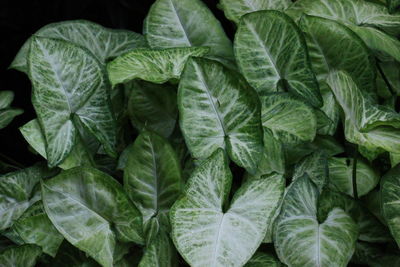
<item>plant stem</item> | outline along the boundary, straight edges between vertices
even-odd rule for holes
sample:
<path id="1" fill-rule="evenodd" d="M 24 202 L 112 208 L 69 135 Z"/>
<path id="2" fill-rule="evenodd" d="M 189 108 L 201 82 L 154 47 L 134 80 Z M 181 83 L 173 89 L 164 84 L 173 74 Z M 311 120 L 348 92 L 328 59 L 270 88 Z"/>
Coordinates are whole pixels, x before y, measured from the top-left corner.
<path id="1" fill-rule="evenodd" d="M 397 97 L 397 94 L 394 92 L 392 87 L 389 81 L 383 71 L 379 63 L 379 62 L 376 63 L 377 67 L 377 68 L 386 85 L 391 93 L 394 97 Z"/>
<path id="2" fill-rule="evenodd" d="M 355 200 L 358 200 L 357 183 L 357 163 L 358 151 L 358 147 L 359 146 L 355 145 L 353 159 L 352 176 L 352 177 L 353 195 Z"/>
<path id="3" fill-rule="evenodd" d="M 0 154 L 0 158 L 2 158 L 12 164 L 13 165 L 9 165 L 17 169 L 21 169 L 25 168 L 25 166 L 18 162 L 8 156 L 1 153 Z"/>

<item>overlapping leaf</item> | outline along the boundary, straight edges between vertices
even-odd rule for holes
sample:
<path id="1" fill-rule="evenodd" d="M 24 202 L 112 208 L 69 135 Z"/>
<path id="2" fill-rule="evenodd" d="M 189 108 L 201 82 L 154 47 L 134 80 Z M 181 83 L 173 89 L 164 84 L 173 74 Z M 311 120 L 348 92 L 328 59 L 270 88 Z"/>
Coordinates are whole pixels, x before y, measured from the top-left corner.
<path id="1" fill-rule="evenodd" d="M 103 64 L 105 64 L 107 60 L 118 56 L 126 52 L 135 48 L 147 46 L 145 39 L 139 34 L 125 30 L 115 30 L 102 27 L 102 26 L 92 22 L 83 20 L 70 20 L 72 21 L 67 21 L 49 24 L 39 30 L 35 34 L 35 36 L 60 39 L 70 42 L 87 49 Z M 24 72 L 28 72 L 27 59 L 29 48 L 29 44 L 32 38 L 30 38 L 23 45 L 13 61 L 10 67 Z"/>
<path id="2" fill-rule="evenodd" d="M 76 125 L 78 120 L 101 142 L 104 148 L 110 155 L 115 156 L 116 134 L 115 122 L 111 108 L 108 92 L 108 84 L 104 70 L 96 59 L 84 49 L 65 41 L 38 37 L 34 37 L 31 41 L 30 51 L 28 59 L 30 78 L 34 87 L 32 101 L 46 140 L 46 153 L 49 166 L 55 166 L 61 163 L 70 153 L 74 145 L 76 137 L 79 133 Z"/>
<path id="3" fill-rule="evenodd" d="M 188 60 L 182 76 L 178 91 L 178 106 L 180 117 L 180 124 L 187 146 L 195 158 L 204 159 L 211 155 L 216 149 L 220 147 L 225 149 L 232 160 L 239 165 L 249 170 L 255 170 L 262 152 L 262 131 L 260 121 L 260 104 L 256 92 L 236 73 L 227 69 L 217 62 L 206 59 L 194 58 Z"/>
<path id="4" fill-rule="evenodd" d="M 302 34 L 297 25 L 286 15 L 277 11 L 260 11 L 245 15 L 242 18 L 237 31 L 234 44 L 235 54 L 240 69 L 247 80 L 260 94 L 264 94 L 279 91 L 287 91 L 304 99 L 314 106 L 322 106 L 322 101 L 315 76 L 311 68 L 311 64 L 307 52 L 306 43 Z"/>
<path id="5" fill-rule="evenodd" d="M 158 49 L 135 49 L 118 57 L 108 64 L 107 67 L 109 78 L 113 86 L 120 83 L 124 83 L 136 79 L 140 79 L 159 84 L 164 83 L 170 80 L 179 80 L 181 73 L 188 58 L 192 56 L 204 56 L 209 50 L 209 48 L 203 47 L 178 47 L 180 48 Z"/>
<path id="6" fill-rule="evenodd" d="M 53 224 L 62 235 L 72 244 L 87 253 L 97 261 L 104 266 L 112 266 L 114 249 L 116 244 L 116 240 L 127 241 L 131 241 L 139 243 L 143 243 L 142 230 L 142 221 L 140 213 L 131 203 L 125 194 L 121 185 L 111 177 L 95 169 L 82 167 L 78 167 L 64 172 L 54 178 L 42 183 L 42 195 L 44 207 L 46 212 Z"/>
<path id="7" fill-rule="evenodd" d="M 276 257 L 270 254 L 260 252 L 256 252 L 253 256 L 244 267 L 266 267 L 264 266 L 273 267 L 278 267 L 282 266 L 282 265 Z"/>
<path id="8" fill-rule="evenodd" d="M 256 179 L 250 179 L 236 192 L 228 209 L 224 212 L 223 207 L 226 203 L 230 190 L 232 178 L 223 150 L 218 149 L 214 154 L 195 170 L 188 182 L 184 196 L 177 201 L 171 210 L 172 237 L 176 247 L 187 262 L 192 266 L 216 267 L 241 266 L 247 262 L 260 244 L 264 237 L 273 212 L 277 207 L 284 191 L 284 180 L 282 176 L 276 174 Z"/>
<path id="9" fill-rule="evenodd" d="M 0 129 L 4 128 L 17 116 L 23 113 L 23 109 L 11 108 L 10 106 L 14 98 L 14 93 L 11 91 L 0 91 Z"/>
<path id="10" fill-rule="evenodd" d="M 20 267 L 34 267 L 38 259 L 42 252 L 40 247 L 34 245 L 26 244 L 28 245 L 14 246 L 6 249 L 0 252 L 0 261 L 1 265 L 5 266 Z"/>

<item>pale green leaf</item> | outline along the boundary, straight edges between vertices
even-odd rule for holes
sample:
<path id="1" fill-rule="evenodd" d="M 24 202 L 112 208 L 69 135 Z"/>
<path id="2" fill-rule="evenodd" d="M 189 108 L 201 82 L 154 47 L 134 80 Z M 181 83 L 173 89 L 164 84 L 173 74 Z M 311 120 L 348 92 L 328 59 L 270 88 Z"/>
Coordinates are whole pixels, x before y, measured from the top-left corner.
<path id="1" fill-rule="evenodd" d="M 400 245 L 400 184 L 400 165 L 398 165 L 386 173 L 382 179 L 381 186 L 381 193 L 382 209 L 383 215 L 392 234 L 399 247 Z"/>
<path id="2" fill-rule="evenodd" d="M 96 58 L 84 49 L 65 41 L 38 37 L 32 38 L 28 60 L 30 78 L 33 85 L 33 94 L 32 101 L 38 117 L 39 123 L 42 127 L 47 145 L 46 149 L 49 166 L 55 166 L 62 162 L 70 153 L 74 145 L 77 134 L 76 120 L 80 121 L 103 145 L 109 155 L 115 156 L 116 134 L 115 120 L 110 105 L 107 77 L 104 70 Z"/>
<path id="3" fill-rule="evenodd" d="M 293 176 L 293 180 L 304 176 L 306 173 L 309 178 L 317 187 L 320 193 L 323 188 L 328 181 L 329 174 L 328 164 L 328 160 L 325 151 L 317 151 L 304 158 L 299 162 L 295 166 Z"/>
<path id="4" fill-rule="evenodd" d="M 151 7 L 144 23 L 143 31 L 147 41 L 151 48 L 171 48 L 176 47 L 205 46 L 210 48 L 210 57 L 217 59 L 223 62 L 230 61 L 234 61 L 232 46 L 231 42 L 225 33 L 219 21 L 214 16 L 204 3 L 200 0 L 157 0 Z"/>
<path id="5" fill-rule="evenodd" d="M 26 245 L 16 246 L 8 248 L 0 252 L 0 266 L 9 267 L 34 267 L 38 259 L 42 252 L 39 246 L 32 245 L 28 244 Z"/>
<path id="6" fill-rule="evenodd" d="M 14 92 L 12 91 L 0 91 L 0 109 L 4 109 L 9 107 L 11 104 L 14 98 Z"/>
<path id="7" fill-rule="evenodd" d="M 284 180 L 282 175 L 265 176 L 259 179 L 250 179 L 239 188 L 236 192 L 228 209 L 224 212 L 223 207 L 226 203 L 230 190 L 232 178 L 224 152 L 219 148 L 214 154 L 195 170 L 189 180 L 183 197 L 176 202 L 171 210 L 170 215 L 172 226 L 172 237 L 176 247 L 187 262 L 194 267 L 217 267 L 242 266 L 247 262 L 263 240 L 273 212 L 277 207 L 283 195 L 284 187 Z"/>
<path id="8" fill-rule="evenodd" d="M 225 68 L 219 63 L 207 59 L 193 58 L 188 60 L 178 90 L 178 106 L 180 118 L 180 126 L 187 146 L 194 158 L 205 159 L 218 148 L 224 148 L 230 157 L 236 164 L 249 170 L 255 170 L 262 153 L 262 132 L 260 120 L 260 103 L 256 93 L 239 74 Z"/>
<path id="9" fill-rule="evenodd" d="M 73 20 L 69 21 L 59 22 L 49 24 L 38 30 L 34 35 L 36 36 L 59 39 L 70 42 L 87 49 L 103 64 L 108 60 L 118 56 L 130 50 L 140 47 L 146 47 L 147 45 L 145 40 L 142 35 L 126 30 L 116 30 L 103 27 L 102 26 L 92 22 L 84 20 Z M 25 72 L 28 72 L 27 62 L 27 58 L 29 51 L 29 44 L 32 39 L 28 39 L 22 47 L 9 67 Z"/>
<path id="10" fill-rule="evenodd" d="M 289 266 L 347 266 L 355 249 L 355 244 L 358 234 L 358 228 L 350 216 L 341 209 L 335 208 L 330 211 L 325 221 L 321 223 L 316 219 L 317 211 L 318 189 L 307 176 L 302 176 L 294 181 L 286 193 L 283 203 L 281 213 L 275 224 L 275 234 L 274 239 L 275 249 L 281 261 Z"/>
<path id="11" fill-rule="evenodd" d="M 346 27 L 337 22 L 319 17 L 308 16 L 304 15 L 300 22 L 300 26 L 305 34 L 313 69 L 315 72 L 320 83 L 325 81 L 331 70 L 343 70 L 348 72 L 362 90 L 374 96 L 375 94 L 375 82 L 376 72 L 374 59 L 368 48 L 365 44 L 356 34 Z"/>
<path id="12" fill-rule="evenodd" d="M 169 227 L 168 213 L 172 205 L 180 194 L 183 186 L 179 161 L 175 152 L 168 141 L 154 133 L 148 132 L 143 132 L 138 136 L 133 145 L 129 149 L 127 157 L 127 162 L 124 171 L 124 188 L 130 198 L 143 215 L 144 226 L 152 217 L 156 218 L 163 227 Z"/>
<path id="13" fill-rule="evenodd" d="M 237 24 L 239 24 L 240 19 L 243 15 L 257 11 L 264 10 L 284 10 L 289 7 L 292 2 L 289 0 L 220 0 L 218 7 L 224 11 L 225 17 Z"/>
<path id="14" fill-rule="evenodd" d="M 282 266 L 282 265 L 278 259 L 274 256 L 273 255 L 261 252 L 256 252 L 253 256 L 247 263 L 244 267 L 278 267 Z"/>
<path id="15" fill-rule="evenodd" d="M 329 170 L 330 182 L 340 191 L 353 197 L 353 185 L 352 181 L 353 163 L 353 159 L 341 158 L 333 157 L 329 159 Z M 361 159 L 357 159 L 356 170 L 356 174 L 357 190 L 358 196 L 362 196 L 366 194 L 370 191 L 379 183 L 380 177 L 378 173 L 369 165 Z"/>
<path id="16" fill-rule="evenodd" d="M 10 108 L 6 108 L 8 109 L 4 109 L 0 110 L 0 129 L 4 128 L 17 116 L 23 113 L 23 111 L 22 109 Z"/>
<path id="17" fill-rule="evenodd" d="M 34 203 L 39 200 L 34 194 L 34 187 L 39 183 L 40 179 L 44 179 L 52 176 L 55 172 L 48 169 L 42 165 L 36 165 L 29 168 L 23 169 L 15 172 L 11 172 L 0 176 L 0 230 L 3 230 L 9 227 Z"/>
<path id="18" fill-rule="evenodd" d="M 239 68 L 249 83 L 262 95 L 273 92 L 280 91 L 287 91 L 307 101 L 314 106 L 322 106 L 322 101 L 317 82 L 314 74 L 311 68 L 311 64 L 309 59 L 305 40 L 298 26 L 286 15 L 278 11 L 259 11 L 245 15 L 242 18 L 235 36 L 234 46 L 235 54 Z"/>
<path id="19" fill-rule="evenodd" d="M 301 101 L 296 99 L 285 93 L 278 93 L 260 97 L 262 106 L 261 117 L 263 129 L 269 129 L 277 140 L 285 144 L 295 145 L 304 142 L 311 142 L 316 137 L 317 123 L 315 114 L 312 107 Z"/>
<path id="20" fill-rule="evenodd" d="M 179 48 L 157 49 L 135 49 L 118 57 L 111 62 L 107 64 L 107 68 L 110 81 L 113 86 L 120 83 L 124 83 L 136 79 L 140 79 L 159 84 L 164 83 L 170 80 L 179 80 L 181 73 L 188 58 L 192 56 L 198 57 L 203 56 L 209 51 L 209 48 L 203 47 L 177 47 Z"/>
<path id="21" fill-rule="evenodd" d="M 125 194 L 121 185 L 111 177 L 95 169 L 89 168 L 78 167 L 66 171 L 53 178 L 42 183 L 42 194 L 44 207 L 46 212 L 53 224 L 62 235 L 73 245 L 87 253 L 97 261 L 104 266 L 112 266 L 114 249 L 117 238 L 122 241 L 131 241 L 139 243 L 143 243 L 142 232 L 142 221 L 140 213 L 131 203 Z"/>

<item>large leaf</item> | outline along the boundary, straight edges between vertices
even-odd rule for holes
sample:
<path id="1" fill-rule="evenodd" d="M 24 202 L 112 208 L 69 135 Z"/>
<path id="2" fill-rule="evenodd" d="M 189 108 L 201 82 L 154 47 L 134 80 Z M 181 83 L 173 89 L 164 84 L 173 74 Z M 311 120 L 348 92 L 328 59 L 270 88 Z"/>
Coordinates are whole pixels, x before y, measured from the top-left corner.
<path id="1" fill-rule="evenodd" d="M 344 70 L 348 72 L 360 87 L 364 91 L 374 95 L 375 93 L 375 80 L 376 74 L 374 58 L 365 44 L 357 35 L 346 27 L 334 21 L 318 17 L 308 16 L 303 16 L 300 22 L 300 26 L 305 33 L 306 38 L 313 69 L 317 76 L 319 82 L 324 82 L 331 70 Z"/>
<path id="2" fill-rule="evenodd" d="M 239 25 L 240 18 L 245 14 L 257 11 L 264 10 L 283 10 L 289 7 L 292 2 L 289 0 L 220 0 L 218 7 L 222 9 L 225 13 L 225 17 Z"/>
<path id="3" fill-rule="evenodd" d="M 87 253 L 97 261 L 104 266 L 112 266 L 113 260 L 113 254 L 117 237 L 120 241 L 131 241 L 139 243 L 143 243 L 142 232 L 142 221 L 140 213 L 131 203 L 125 194 L 121 185 L 111 177 L 95 169 L 89 168 L 78 167 L 66 171 L 55 177 L 42 183 L 42 195 L 44 207 L 46 212 L 53 224 L 62 235 L 72 244 Z"/>
<path id="4" fill-rule="evenodd" d="M 12 108 L 8 108 L 6 109 L 0 110 L 0 129 L 4 128 L 17 116 L 23 113 L 23 110 L 21 109 Z"/>
<path id="5" fill-rule="evenodd" d="M 265 266 L 272 267 L 278 267 L 282 266 L 282 265 L 276 257 L 270 254 L 260 252 L 256 252 L 253 256 L 244 267 L 267 267 Z"/>
<path id="6" fill-rule="evenodd" d="M 105 64 L 107 60 L 118 56 L 132 49 L 147 46 L 145 39 L 139 34 L 125 30 L 115 30 L 102 27 L 102 26 L 92 22 L 83 20 L 70 20 L 72 21 L 67 21 L 49 24 L 37 31 L 34 35 L 42 37 L 53 38 L 64 40 L 70 42 L 87 49 L 103 64 Z M 29 44 L 32 39 L 28 39 L 17 54 L 10 67 L 24 72 L 28 72 L 27 59 L 29 51 Z"/>
<path id="7" fill-rule="evenodd" d="M 133 126 L 140 131 L 147 129 L 167 138 L 171 135 L 175 127 L 178 113 L 176 101 L 177 97 L 175 88 L 169 85 L 159 85 L 142 81 L 136 81 L 131 83 L 130 94 L 128 104 L 128 112 Z"/>
<path id="8" fill-rule="evenodd" d="M 311 68 L 311 64 L 308 55 L 305 40 L 300 30 L 294 22 L 286 15 L 278 11 L 260 11 L 245 15 L 242 18 L 237 31 L 234 44 L 235 54 L 240 69 L 247 80 L 260 94 L 264 94 L 279 91 L 288 91 L 304 99 L 314 106 L 322 106 L 322 101 L 315 76 Z"/>
<path id="9" fill-rule="evenodd" d="M 391 170 L 382 178 L 381 189 L 381 193 L 382 209 L 383 215 L 392 234 L 399 247 L 400 245 L 400 223 L 399 225 L 400 217 L 400 165 L 398 165 Z"/>
<path id="10" fill-rule="evenodd" d="M 178 91 L 178 107 L 180 114 L 180 124 L 187 146 L 195 158 L 205 159 L 219 147 L 224 148 L 233 161 L 246 169 L 255 170 L 262 152 L 262 131 L 260 121 L 260 104 L 256 92 L 236 73 L 225 68 L 217 62 L 205 59 L 193 58 L 188 60 L 182 76 Z"/>
<path id="11" fill-rule="evenodd" d="M 36 196 L 34 196 L 34 187 L 39 183 L 40 179 L 44 179 L 51 176 L 56 172 L 48 170 L 48 169 L 42 165 L 37 165 L 32 167 L 9 173 L 0 176 L 0 231 L 9 227 L 34 203 L 40 199 Z"/>
<path id="12" fill-rule="evenodd" d="M 287 94 L 283 93 L 278 93 L 260 97 L 262 105 L 261 118 L 263 129 L 269 129 L 277 140 L 285 144 L 295 145 L 304 142 L 311 142 L 316 137 L 317 123 L 315 114 L 312 108 L 303 102 L 294 98 Z"/>
<path id="13" fill-rule="evenodd" d="M 395 112 L 383 109 L 373 104 L 368 98 L 364 97 L 362 93 L 349 75 L 341 71 L 334 71 L 329 76 L 327 81 L 334 94 L 337 101 L 343 111 L 343 120 L 345 137 L 350 142 L 358 144 L 367 149 L 374 150 L 380 148 L 390 152 L 400 152 L 400 130 L 395 128 L 395 126 L 399 127 L 398 119 L 399 115 Z M 366 152 L 360 151 L 364 155 Z"/>
<path id="14" fill-rule="evenodd" d="M 214 16 L 204 3 L 200 0 L 157 0 L 152 6 L 145 20 L 143 30 L 147 41 L 152 48 L 166 48 L 179 47 L 202 46 L 210 47 L 210 56 L 223 61 L 227 60 L 234 61 L 231 42 L 226 35 L 219 21 Z"/>
<path id="15" fill-rule="evenodd" d="M 289 14 L 290 13 L 297 17 L 304 13 L 309 15 L 318 16 L 348 24 L 374 27 L 379 28 L 389 33 L 394 34 L 400 33 L 400 15 L 397 14 L 391 15 L 385 6 L 367 1 L 363 0 L 298 0 L 290 8 Z"/>
<path id="16" fill-rule="evenodd" d="M 338 190 L 353 197 L 353 185 L 352 181 L 353 163 L 353 159 L 341 158 L 333 157 L 329 159 L 329 168 L 330 182 L 335 185 Z M 365 162 L 358 158 L 356 166 L 356 174 L 357 190 L 358 196 L 362 196 L 366 194 L 370 191 L 379 183 L 380 177 L 378 173 L 369 165 Z"/>
<path id="17" fill-rule="evenodd" d="M 110 81 L 113 86 L 120 83 L 124 83 L 136 79 L 140 79 L 159 84 L 164 83 L 170 80 L 179 80 L 181 73 L 188 58 L 192 56 L 197 56 L 199 57 L 205 55 L 210 49 L 206 47 L 178 47 L 180 48 L 158 49 L 135 49 L 114 59 L 112 62 L 108 63 L 107 68 Z"/>
<path id="18" fill-rule="evenodd" d="M 318 189 L 306 175 L 295 180 L 287 191 L 285 196 L 280 214 L 275 224 L 275 234 L 274 238 L 276 251 L 281 261 L 289 266 L 346 266 L 348 263 L 355 249 L 355 244 L 358 234 L 358 228 L 350 216 L 341 209 L 337 208 L 332 209 L 323 223 L 319 223 L 316 216 L 317 214 Z"/>
<path id="19" fill-rule="evenodd" d="M 218 149 L 214 154 L 195 170 L 190 178 L 184 195 L 176 202 L 171 210 L 170 215 L 172 226 L 172 237 L 176 247 L 187 262 L 194 267 L 215 267 L 242 266 L 248 261 L 264 238 L 267 228 L 271 222 L 271 216 L 281 200 L 284 189 L 284 180 L 282 176 L 276 174 L 256 179 L 250 179 L 236 192 L 228 209 L 224 212 L 223 207 L 226 203 L 230 190 L 232 178 L 223 150 Z"/>
<path id="20" fill-rule="evenodd" d="M 39 122 L 43 130 L 47 145 L 47 157 L 49 166 L 56 166 L 68 156 L 72 149 L 78 132 L 76 128 L 77 119 L 103 144 L 105 149 L 111 156 L 115 156 L 116 134 L 115 122 L 111 108 L 108 92 L 108 84 L 104 69 L 94 57 L 84 49 L 65 41 L 38 37 L 34 37 L 31 42 L 30 51 L 28 59 L 30 76 L 33 86 L 33 94 L 32 101 L 37 114 Z"/>
<path id="21" fill-rule="evenodd" d="M 22 241 L 27 244 L 34 244 L 41 247 L 44 253 L 46 253 L 54 257 L 56 254 L 64 238 L 57 230 L 53 225 L 49 219 L 44 211 L 43 206 L 41 202 L 36 202 L 15 222 L 11 228 L 11 230 L 15 232 Z"/>
<path id="22" fill-rule="evenodd" d="M 14 92 L 12 91 L 0 91 L 0 109 L 4 109 L 9 107 L 11 104 L 14 98 Z"/>
<path id="23" fill-rule="evenodd" d="M 34 267 L 38 258 L 42 253 L 40 247 L 33 245 L 28 244 L 23 246 L 11 247 L 6 249 L 0 252 L 0 262 L 1 266 L 8 267 Z"/>
<path id="24" fill-rule="evenodd" d="M 124 188 L 130 198 L 142 213 L 145 226 L 152 217 L 158 218 L 160 224 L 167 227 L 169 226 L 168 214 L 171 207 L 181 192 L 183 183 L 181 175 L 180 164 L 175 152 L 168 141 L 154 133 L 148 132 L 143 132 L 138 136 L 133 145 L 129 149 L 127 157 L 127 163 L 124 172 Z"/>
<path id="25" fill-rule="evenodd" d="M 37 119 L 35 119 L 30 121 L 21 127 L 19 129 L 25 139 L 33 149 L 43 157 L 47 159 L 46 148 L 46 140 L 41 128 Z M 93 166 L 93 160 L 90 154 L 86 148 L 84 143 L 79 135 L 75 141 L 75 144 L 70 153 L 58 166 L 63 169 L 68 169 L 79 166 Z"/>

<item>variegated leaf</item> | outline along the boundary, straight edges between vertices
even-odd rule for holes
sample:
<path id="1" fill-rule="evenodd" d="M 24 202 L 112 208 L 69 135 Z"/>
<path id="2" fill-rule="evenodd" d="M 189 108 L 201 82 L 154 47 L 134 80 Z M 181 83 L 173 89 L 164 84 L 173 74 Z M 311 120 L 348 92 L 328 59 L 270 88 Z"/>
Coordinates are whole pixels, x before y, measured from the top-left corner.
<path id="1" fill-rule="evenodd" d="M 243 15 L 257 11 L 264 10 L 284 10 L 290 6 L 292 2 L 289 0 L 220 0 L 218 7 L 224 11 L 225 17 L 237 24 L 239 24 L 240 19 Z"/>
<path id="2" fill-rule="evenodd" d="M 143 30 L 147 41 L 152 48 L 165 48 L 199 46 L 205 46 L 210 48 L 210 57 L 221 61 L 225 63 L 234 61 L 232 46 L 231 42 L 225 33 L 219 21 L 214 16 L 204 3 L 200 0 L 157 0 L 151 7 L 149 12 L 145 20 Z"/>
<path id="3" fill-rule="evenodd" d="M 250 179 L 236 192 L 228 209 L 224 211 L 223 206 L 227 205 L 227 200 L 230 190 L 232 179 L 227 160 L 222 149 L 218 149 L 201 165 L 195 170 L 190 178 L 184 195 L 176 202 L 171 210 L 170 215 L 172 226 L 172 237 L 176 247 L 187 262 L 194 267 L 218 267 L 243 266 L 250 258 L 262 241 L 264 237 L 272 215 L 282 197 L 284 189 L 284 180 L 282 175 L 265 176 L 258 179 Z"/>
<path id="4" fill-rule="evenodd" d="M 309 59 L 305 40 L 298 26 L 286 15 L 278 11 L 258 11 L 243 16 L 239 25 L 235 38 L 234 44 L 235 56 L 237 60 L 239 68 L 249 83 L 262 95 L 273 92 L 280 91 L 287 91 L 307 101 L 314 106 L 322 106 L 322 100 L 320 95 L 317 81 L 311 68 L 311 64 Z"/>
<path id="5" fill-rule="evenodd" d="M 88 254 L 105 267 L 112 267 L 114 250 L 116 243 L 116 239 L 126 242 L 131 241 L 138 243 L 143 243 L 142 230 L 142 221 L 140 213 L 131 203 L 119 183 L 111 177 L 95 169 L 91 168 L 78 167 L 66 171 L 53 178 L 42 183 L 42 195 L 44 207 L 46 212 L 53 224 L 64 237 L 68 241 L 75 246 Z"/>
<path id="6" fill-rule="evenodd" d="M 260 97 L 262 106 L 261 113 L 261 118 L 263 129 L 269 129 L 277 140 L 285 144 L 290 144 L 292 145 L 304 142 L 312 142 L 316 135 L 317 125 L 316 117 L 312 107 L 299 100 L 298 100 L 286 93 L 278 93 Z"/>
<path id="7" fill-rule="evenodd" d="M 42 252 L 40 248 L 35 245 L 28 244 L 24 245 L 18 246 L 13 246 L 4 250 L 0 252 L 0 262 L 1 266 L 8 267 L 32 267 L 36 266 L 37 261 Z"/>
<path id="8" fill-rule="evenodd" d="M 206 59 L 193 58 L 188 60 L 178 90 L 178 106 L 180 117 L 180 126 L 189 150 L 195 158 L 204 159 L 211 155 L 216 149 L 220 147 L 225 149 L 230 157 L 236 164 L 249 170 L 255 170 L 262 152 L 262 132 L 260 120 L 260 103 L 256 93 L 239 74 L 227 69 L 217 62 Z"/>
<path id="9" fill-rule="evenodd" d="M 108 154 L 115 157 L 116 135 L 115 120 L 110 105 L 107 77 L 104 70 L 96 58 L 84 49 L 65 41 L 40 37 L 32 37 L 30 51 L 28 59 L 30 78 L 33 85 L 33 92 L 32 101 L 37 114 L 39 123 L 43 131 L 47 145 L 46 152 L 49 166 L 55 166 L 61 163 L 70 153 L 74 145 L 78 132 L 76 126 L 78 120 L 101 142 Z"/>
<path id="10" fill-rule="evenodd" d="M 87 49 L 99 60 L 101 64 L 105 64 L 107 60 L 118 56 L 130 50 L 140 47 L 146 47 L 147 45 L 145 40 L 142 35 L 126 30 L 116 30 L 103 27 L 102 26 L 92 22 L 84 20 L 72 20 L 70 21 L 59 22 L 49 24 L 37 31 L 34 35 L 42 37 L 61 39 L 75 44 L 79 46 Z M 27 60 L 31 38 L 23 45 L 13 61 L 10 67 L 24 72 L 28 72 Z"/>
<path id="11" fill-rule="evenodd" d="M 4 109 L 0 110 L 0 129 L 4 128 L 11 123 L 14 118 L 19 115 L 23 113 L 23 111 L 22 109 L 10 108 L 6 108 L 8 109 Z"/>
<path id="12" fill-rule="evenodd" d="M 8 108 L 11 104 L 14 98 L 14 92 L 12 91 L 0 91 L 0 110 Z"/>
<path id="13" fill-rule="evenodd" d="M 321 107 L 321 111 L 330 119 L 331 123 L 323 126 L 323 127 L 318 129 L 317 133 L 323 135 L 334 135 L 335 132 L 339 123 L 340 115 L 340 111 L 339 107 L 336 102 L 335 98 L 331 90 L 328 85 L 324 82 L 320 81 L 320 87 L 321 93 L 323 100 L 323 106 Z"/>
<path id="14" fill-rule="evenodd" d="M 278 259 L 274 256 L 273 255 L 261 252 L 256 252 L 253 256 L 244 267 L 281 267 L 282 265 Z"/>
<path id="15" fill-rule="evenodd" d="M 135 49 L 118 57 L 111 62 L 107 64 L 107 68 L 110 81 L 113 86 L 120 83 L 125 83 L 135 79 L 140 79 L 159 84 L 164 83 L 170 80 L 179 80 L 181 73 L 188 58 L 192 56 L 204 56 L 210 49 L 206 47 L 177 47 L 179 48 L 157 49 Z"/>

